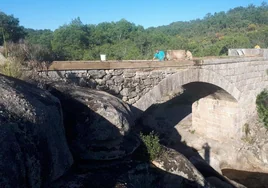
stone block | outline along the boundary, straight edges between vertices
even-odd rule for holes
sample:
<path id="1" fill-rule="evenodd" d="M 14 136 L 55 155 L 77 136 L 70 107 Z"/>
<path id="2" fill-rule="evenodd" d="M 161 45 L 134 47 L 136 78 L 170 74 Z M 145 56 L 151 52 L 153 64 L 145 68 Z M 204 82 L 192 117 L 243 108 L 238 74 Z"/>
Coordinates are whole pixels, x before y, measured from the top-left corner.
<path id="1" fill-rule="evenodd" d="M 106 80 L 110 80 L 112 77 L 112 75 L 110 74 L 106 74 L 103 79 Z"/>
<path id="2" fill-rule="evenodd" d="M 110 89 L 105 85 L 97 85 L 96 88 L 98 90 L 104 91 L 108 91 Z"/>
<path id="3" fill-rule="evenodd" d="M 119 69 L 118 69 L 116 70 L 115 70 L 112 72 L 110 73 L 114 76 L 119 76 L 123 74 L 123 70 Z"/>
<path id="4" fill-rule="evenodd" d="M 75 73 L 72 73 L 72 72 L 68 72 L 65 75 L 66 78 L 69 78 L 72 79 L 72 78 L 77 78 L 77 75 Z M 56 75 L 57 73 L 53 71 L 53 75 Z M 54 76 L 51 76 L 51 77 L 54 77 Z M 52 72 L 51 72 L 52 73 Z M 50 76 L 50 75 L 49 76 Z M 57 75 L 58 76 L 58 75 Z"/>
<path id="5" fill-rule="evenodd" d="M 123 77 L 126 78 L 130 78 L 135 77 L 136 73 L 137 72 L 131 71 L 126 71 L 123 73 Z"/>
<path id="6" fill-rule="evenodd" d="M 129 92 L 130 94 L 129 88 L 123 88 L 120 93 L 122 96 L 127 96 L 128 97 Z"/>
<path id="7" fill-rule="evenodd" d="M 124 78 L 121 76 L 114 76 L 113 79 L 115 83 L 123 83 L 124 82 Z"/>
<path id="8" fill-rule="evenodd" d="M 149 72 L 136 72 L 136 78 L 145 79 L 147 79 L 149 76 Z"/>
<path id="9" fill-rule="evenodd" d="M 143 80 L 144 85 L 147 86 L 152 85 L 152 83 L 151 79 L 147 78 L 148 79 Z"/>
<path id="10" fill-rule="evenodd" d="M 103 70 L 88 70 L 87 73 L 89 75 L 91 75 L 89 76 L 95 79 L 102 79 L 106 74 L 107 73 Z"/>
<path id="11" fill-rule="evenodd" d="M 120 92 L 120 87 L 112 85 L 109 87 L 109 89 L 110 91 L 115 94 L 119 94 Z"/>
<path id="12" fill-rule="evenodd" d="M 129 99 L 130 98 L 134 98 L 137 97 L 138 94 L 134 91 L 132 91 L 127 95 Z"/>
<path id="13" fill-rule="evenodd" d="M 132 98 L 128 100 L 129 105 L 130 104 L 134 104 L 136 102 L 135 98 Z"/>
<path id="14" fill-rule="evenodd" d="M 144 90 L 145 86 L 143 85 L 138 85 L 136 86 L 135 87 L 135 91 L 138 92 L 142 92 L 140 91 Z"/>
<path id="15" fill-rule="evenodd" d="M 152 72 L 151 72 L 149 76 L 152 78 L 160 78 L 162 74 L 160 71 L 154 71 Z"/>
<path id="16" fill-rule="evenodd" d="M 114 85 L 114 80 L 107 80 L 106 83 L 106 85 L 110 86 L 108 85 Z"/>
<path id="17" fill-rule="evenodd" d="M 102 79 L 95 79 L 96 83 L 99 85 L 104 85 L 105 83 L 106 82 Z"/>

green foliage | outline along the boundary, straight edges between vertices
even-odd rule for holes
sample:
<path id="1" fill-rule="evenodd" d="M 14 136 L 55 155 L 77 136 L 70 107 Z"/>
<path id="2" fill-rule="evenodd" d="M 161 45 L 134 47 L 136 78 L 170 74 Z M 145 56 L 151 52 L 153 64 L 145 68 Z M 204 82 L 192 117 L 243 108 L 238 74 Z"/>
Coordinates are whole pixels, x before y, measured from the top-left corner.
<path id="1" fill-rule="evenodd" d="M 6 42 L 10 41 L 15 42 L 19 41 L 19 39 L 23 39 L 25 36 L 25 32 L 23 27 L 21 26 L 19 26 L 19 21 L 18 19 L 13 17 L 13 15 L 7 15 L 4 13 L 0 11 L 0 34 L 1 32 L 0 39 L 0 44 L 1 46 L 4 42 L 4 37 Z"/>
<path id="2" fill-rule="evenodd" d="M 146 151 L 149 155 L 149 159 L 152 160 L 156 159 L 161 153 L 161 146 L 159 142 L 159 138 L 154 132 L 150 132 L 150 134 L 149 135 L 145 135 L 141 133 L 140 132 L 140 136 L 146 148 Z"/>
<path id="3" fill-rule="evenodd" d="M 268 129 L 268 91 L 266 90 L 262 91 L 257 97 L 256 102 L 258 115 L 260 119 L 263 123 L 266 128 Z"/>
<path id="4" fill-rule="evenodd" d="M 52 46 L 52 49 L 56 55 L 56 59 L 63 60 L 79 60 L 83 59 L 84 51 L 87 49 L 88 45 L 88 41 L 87 36 L 86 29 L 83 24 L 79 24 L 74 20 L 71 24 L 67 25 L 65 25 L 54 31 L 53 36 L 53 38 L 51 42 Z"/>
<path id="5" fill-rule="evenodd" d="M 53 33 L 52 31 L 47 29 L 43 30 L 40 30 L 26 29 L 27 34 L 24 40 L 33 45 L 38 45 L 42 46 L 42 47 L 50 50 L 52 49 L 51 42 L 53 38 Z"/>
<path id="6" fill-rule="evenodd" d="M 26 43 L 31 44 L 34 50 L 37 45 L 39 50 L 36 50 L 34 57 L 40 61 L 65 60 L 100 60 L 100 54 L 106 54 L 108 60 L 125 60 L 152 59 L 155 50 L 159 49 L 163 50 L 178 49 L 190 50 L 195 57 L 210 56 L 222 56 L 227 55 L 228 48 L 252 48 L 257 44 L 262 48 L 268 48 L 268 6 L 265 2 L 258 6 L 250 5 L 246 7 L 237 7 L 226 12 L 220 12 L 212 14 L 208 13 L 203 19 L 198 19 L 187 22 L 175 22 L 165 26 L 155 27 L 144 29 L 142 26 L 136 25 L 124 19 L 117 22 L 104 22 L 96 25 L 88 24 L 83 24 L 79 17 L 53 31 L 45 29 L 41 30 L 25 29 L 19 25 L 18 19 L 0 12 L 0 33 L 2 29 L 0 37 L 0 45 L 3 44 L 4 38 L 8 41 L 18 42 L 21 39 L 25 38 Z M 37 58 L 39 53 L 42 58 Z"/>
<path id="7" fill-rule="evenodd" d="M 195 132 L 195 130 L 190 130 L 189 132 L 192 134 L 196 133 Z"/>
<path id="8" fill-rule="evenodd" d="M 250 133 L 250 128 L 248 123 L 245 123 L 243 127 L 243 131 L 245 132 L 246 138 Z"/>

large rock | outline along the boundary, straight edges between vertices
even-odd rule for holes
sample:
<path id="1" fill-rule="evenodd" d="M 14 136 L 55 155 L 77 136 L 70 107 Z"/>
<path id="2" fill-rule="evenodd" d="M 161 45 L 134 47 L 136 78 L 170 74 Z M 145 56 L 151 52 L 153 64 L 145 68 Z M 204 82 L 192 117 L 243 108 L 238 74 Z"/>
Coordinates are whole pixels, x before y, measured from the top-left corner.
<path id="1" fill-rule="evenodd" d="M 98 91 L 71 85 L 65 87 L 60 84 L 53 84 L 56 89 L 52 89 L 52 93 L 60 99 L 63 107 L 66 129 L 71 150 L 76 158 L 84 160 L 88 160 L 92 159 L 97 160 L 108 160 L 120 158 L 130 154 L 139 146 L 139 141 L 135 136 L 129 133 L 131 128 L 134 124 L 133 116 L 128 105 L 119 99 L 105 92 Z"/>
<path id="2" fill-rule="evenodd" d="M 65 173 L 68 168 L 72 165 L 73 161 L 72 157 L 67 145 L 63 123 L 60 101 L 47 92 L 22 81 L 0 75 L 0 187 L 31 187 L 36 188 L 45 186 Z"/>
<path id="3" fill-rule="evenodd" d="M 206 182 L 204 178 L 201 173 L 197 170 L 191 162 L 181 154 L 178 152 L 172 149 L 168 148 L 163 148 L 165 149 L 161 155 L 156 159 L 151 162 L 157 167 L 167 172 L 196 183 L 199 186 L 205 186 Z"/>

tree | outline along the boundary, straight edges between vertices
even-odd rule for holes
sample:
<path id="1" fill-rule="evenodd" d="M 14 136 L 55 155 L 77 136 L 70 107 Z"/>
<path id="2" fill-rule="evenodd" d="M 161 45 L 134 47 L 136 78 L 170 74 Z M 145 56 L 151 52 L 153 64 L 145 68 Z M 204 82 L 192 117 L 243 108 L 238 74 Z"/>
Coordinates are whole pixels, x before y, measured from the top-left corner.
<path id="1" fill-rule="evenodd" d="M 0 45 L 3 45 L 4 41 L 4 37 L 5 39 L 5 41 L 9 41 L 16 42 L 20 40 L 18 39 L 23 39 L 25 36 L 24 28 L 23 27 L 19 25 L 19 21 L 18 19 L 13 17 L 13 15 L 7 15 L 4 13 L 0 11 L 0 34 L 1 32 L 0 39 Z"/>
<path id="2" fill-rule="evenodd" d="M 214 14 L 209 13 L 202 19 L 198 19 L 185 22 L 174 22 L 166 26 L 152 27 L 147 29 L 122 19 L 117 22 L 105 22 L 94 25 L 92 24 L 84 25 L 78 16 L 68 24 L 60 27 L 54 31 L 46 30 L 39 30 L 27 29 L 26 42 L 36 45 L 40 45 L 40 49 L 46 50 L 42 54 L 52 53 L 59 60 L 92 60 L 99 59 L 100 53 L 105 53 L 108 59 L 151 59 L 155 49 L 167 50 L 178 49 L 190 50 L 194 56 L 211 56 L 226 55 L 229 48 L 251 48 L 257 44 L 264 48 L 268 48 L 268 31 L 267 27 L 268 21 L 268 4 L 264 2 L 259 6 L 250 5 L 246 7 L 237 7 L 226 12 L 222 11 Z M 13 19 L 13 23 L 18 24 L 18 20 L 13 17 L 4 15 L 5 19 L 2 13 L 2 20 Z M 5 31 L 9 29 L 5 27 Z"/>
<path id="3" fill-rule="evenodd" d="M 74 20 L 70 23 L 70 24 L 62 26 L 58 29 L 54 31 L 53 36 L 53 38 L 51 42 L 53 51 L 56 55 L 56 58 L 60 60 L 80 60 L 83 58 L 84 50 L 86 50 L 88 46 L 88 42 L 87 33 L 86 27 L 81 23 L 79 18 L 78 18 Z"/>

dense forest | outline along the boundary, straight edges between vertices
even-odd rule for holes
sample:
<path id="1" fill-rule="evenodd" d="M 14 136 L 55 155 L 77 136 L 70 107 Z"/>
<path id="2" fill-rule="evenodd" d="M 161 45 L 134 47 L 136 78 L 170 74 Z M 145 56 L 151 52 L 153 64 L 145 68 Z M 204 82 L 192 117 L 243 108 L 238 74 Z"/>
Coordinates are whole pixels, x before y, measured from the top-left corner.
<path id="1" fill-rule="evenodd" d="M 79 17 L 74 19 L 68 24 L 62 25 L 54 31 L 48 30 L 36 30 L 19 26 L 19 19 L 11 15 L 7 15 L 3 12 L 0 12 L 0 46 L 11 42 L 27 45 L 30 50 L 34 51 L 34 56 L 40 61 L 65 60 L 92 60 L 99 59 L 99 54 L 106 54 L 108 59 L 115 59 L 119 60 L 124 59 L 151 59 L 155 49 L 169 50 L 167 49 L 181 49 L 190 50 L 195 57 L 206 56 L 217 56 L 226 55 L 229 48 L 252 48 L 257 44 L 262 48 L 268 48 L 268 4 L 264 2 L 259 6 L 249 5 L 246 7 L 237 7 L 226 12 L 209 13 L 202 19 L 198 19 L 186 22 L 178 21 L 165 26 L 147 28 L 131 23 L 124 19 L 117 22 L 106 22 L 95 25 L 82 23 Z"/>

